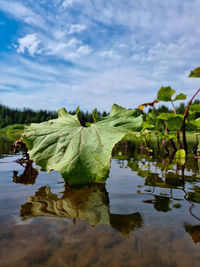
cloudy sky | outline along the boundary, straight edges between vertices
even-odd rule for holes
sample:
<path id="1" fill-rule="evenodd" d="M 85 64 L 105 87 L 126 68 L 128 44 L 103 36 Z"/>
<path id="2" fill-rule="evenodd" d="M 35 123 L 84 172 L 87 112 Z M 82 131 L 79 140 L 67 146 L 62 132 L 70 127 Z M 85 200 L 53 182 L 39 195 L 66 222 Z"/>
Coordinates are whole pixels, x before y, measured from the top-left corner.
<path id="1" fill-rule="evenodd" d="M 79 105 L 82 110 L 92 110 L 95 106 L 101 111 L 105 110 L 109 111 L 113 102 L 128 108 L 135 108 L 141 103 L 154 100 L 158 89 L 162 86 L 170 86 L 180 92 L 191 96 L 200 85 L 199 79 L 187 78 L 190 70 L 200 65 L 200 29 L 199 24 L 200 0 L 168 0 L 162 1 L 156 0 L 40 0 L 0 0 L 0 103 L 12 107 L 22 108 L 27 107 L 35 109 L 48 109 L 55 110 L 63 106 L 72 111 Z"/>

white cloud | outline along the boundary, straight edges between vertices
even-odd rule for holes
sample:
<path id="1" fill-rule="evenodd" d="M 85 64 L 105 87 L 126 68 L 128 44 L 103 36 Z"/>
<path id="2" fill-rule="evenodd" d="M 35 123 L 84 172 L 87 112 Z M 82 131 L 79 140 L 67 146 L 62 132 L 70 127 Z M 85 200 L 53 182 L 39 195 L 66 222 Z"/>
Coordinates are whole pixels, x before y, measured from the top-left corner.
<path id="1" fill-rule="evenodd" d="M 72 6 L 75 1 L 76 3 L 76 0 L 64 0 L 62 4 L 63 8 L 66 8 Z"/>
<path id="2" fill-rule="evenodd" d="M 87 28 L 86 25 L 82 24 L 73 24 L 71 25 L 70 26 L 68 32 L 68 34 L 80 33 L 81 32 Z"/>
<path id="3" fill-rule="evenodd" d="M 19 45 L 17 49 L 17 52 L 20 53 L 25 53 L 25 50 L 27 50 L 30 55 L 33 56 L 36 54 L 40 54 L 42 51 L 39 47 L 40 42 L 41 42 L 38 38 L 36 34 L 27 34 L 27 35 L 17 40 Z"/>
<path id="4" fill-rule="evenodd" d="M 117 53 L 113 50 L 106 50 L 108 51 L 103 51 L 98 54 L 101 56 L 101 57 L 111 59 L 118 60 L 122 58 L 122 56 Z"/>
<path id="5" fill-rule="evenodd" d="M 42 107 L 56 109 L 65 103 L 72 108 L 81 103 L 85 109 L 89 108 L 89 103 L 101 109 L 109 109 L 113 101 L 130 108 L 138 105 L 138 99 L 142 102 L 153 100 L 157 90 L 162 86 L 170 85 L 174 88 L 182 89 L 185 93 L 199 84 L 196 80 L 189 79 L 184 75 L 199 64 L 200 28 L 196 27 L 200 11 L 199 0 L 189 1 L 185 0 L 179 1 L 140 0 L 133 1 L 99 0 L 95 1 L 87 0 L 58 0 L 50 1 L 46 0 L 40 1 L 24 0 L 0 0 L 0 9 L 4 12 L 9 13 L 10 17 L 18 21 L 22 31 L 20 40 L 17 31 L 12 34 L 14 42 L 18 39 L 17 56 L 25 59 L 12 63 L 18 67 L 14 68 L 10 62 L 16 51 L 8 54 L 6 59 L 7 65 L 3 67 L 0 62 L 0 78 L 2 86 L 1 100 L 6 104 L 23 106 L 22 99 L 26 99 L 27 104 L 34 108 Z M 27 53 L 33 56 L 42 53 L 42 57 L 33 57 L 31 62 L 25 60 Z M 13 88 L 21 88 L 20 92 Z M 39 88 L 42 92 L 38 92 Z"/>
<path id="6" fill-rule="evenodd" d="M 92 49 L 87 45 L 81 45 L 77 50 L 76 52 L 80 55 L 87 55 L 91 53 L 92 51 Z"/>
<path id="7" fill-rule="evenodd" d="M 35 12 L 33 10 L 22 3 L 10 0 L 9 1 L 5 0 L 1 0 L 0 3 L 0 10 L 1 10 L 10 14 L 14 17 L 27 23 L 28 24 L 36 26 L 42 29 L 47 29 L 48 27 L 46 24 L 45 19 L 44 21 L 43 16 L 41 16 Z"/>

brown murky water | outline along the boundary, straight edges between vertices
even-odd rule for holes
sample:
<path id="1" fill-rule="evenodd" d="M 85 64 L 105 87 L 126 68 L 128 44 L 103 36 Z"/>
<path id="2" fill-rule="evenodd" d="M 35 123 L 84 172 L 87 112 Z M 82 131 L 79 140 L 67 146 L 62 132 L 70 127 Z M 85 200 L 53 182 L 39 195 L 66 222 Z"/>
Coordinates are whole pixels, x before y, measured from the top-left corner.
<path id="1" fill-rule="evenodd" d="M 79 188 L 71 188 L 65 185 L 59 173 L 53 172 L 49 174 L 42 172 L 35 166 L 30 164 L 22 166 L 16 162 L 20 155 L 12 155 L 11 150 L 11 143 L 1 139 L 0 144 L 0 266 L 115 266 L 200 266 L 200 176 L 198 160 L 191 156 L 186 162 L 178 163 L 165 161 L 161 159 L 156 160 L 152 158 L 141 155 L 123 157 L 116 154 L 113 158 L 109 177 L 105 185 L 92 185 Z"/>

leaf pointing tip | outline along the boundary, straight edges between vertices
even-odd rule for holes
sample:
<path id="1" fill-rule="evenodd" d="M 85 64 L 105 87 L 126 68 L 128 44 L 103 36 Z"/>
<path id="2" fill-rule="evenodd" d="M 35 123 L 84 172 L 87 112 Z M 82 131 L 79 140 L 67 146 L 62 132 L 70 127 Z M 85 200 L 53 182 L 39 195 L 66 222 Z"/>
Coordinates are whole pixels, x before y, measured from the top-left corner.
<path id="1" fill-rule="evenodd" d="M 76 109 L 76 112 L 77 118 L 80 112 L 80 110 L 79 105 Z"/>
<path id="2" fill-rule="evenodd" d="M 60 108 L 57 113 L 58 113 L 58 117 L 66 117 L 67 113 L 68 114 L 66 109 L 63 107 L 64 108 Z"/>

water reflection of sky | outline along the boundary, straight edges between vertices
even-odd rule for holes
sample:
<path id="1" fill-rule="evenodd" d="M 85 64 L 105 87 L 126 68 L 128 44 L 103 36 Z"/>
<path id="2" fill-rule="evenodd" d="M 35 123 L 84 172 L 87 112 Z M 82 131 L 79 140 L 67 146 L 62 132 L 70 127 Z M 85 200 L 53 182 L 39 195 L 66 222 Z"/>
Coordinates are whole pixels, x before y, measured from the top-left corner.
<path id="1" fill-rule="evenodd" d="M 191 203 L 184 199 L 185 193 L 179 183 L 174 186 L 165 183 L 164 177 L 161 184 L 157 183 L 157 176 L 153 175 L 153 179 L 138 176 L 138 171 L 133 171 L 127 164 L 131 162 L 113 159 L 109 176 L 105 186 L 93 186 L 75 189 L 71 189 L 65 186 L 60 175 L 54 171 L 49 174 L 41 172 L 28 184 L 20 183 L 25 168 L 16 162 L 17 156 L 6 156 L 0 159 L 0 253 L 1 262 L 0 266 L 20 265 L 25 266 L 31 265 L 36 266 L 100 266 L 104 265 L 111 266 L 199 266 L 200 262 L 199 256 L 200 248 L 200 222 L 190 214 Z M 186 191 L 196 192 L 192 187 L 199 184 L 198 177 L 192 181 L 186 180 L 184 184 Z M 196 206 L 192 210 L 195 215 L 200 215 L 200 206 L 196 197 L 192 203 Z M 152 173 L 158 172 L 160 177 L 162 173 L 153 161 Z M 16 183 L 13 182 L 13 171 L 16 171 L 15 175 L 18 179 Z M 194 175 L 188 170 L 184 173 L 188 176 Z M 139 167 L 143 164 L 139 161 Z M 143 161 L 146 165 L 150 163 Z"/>

